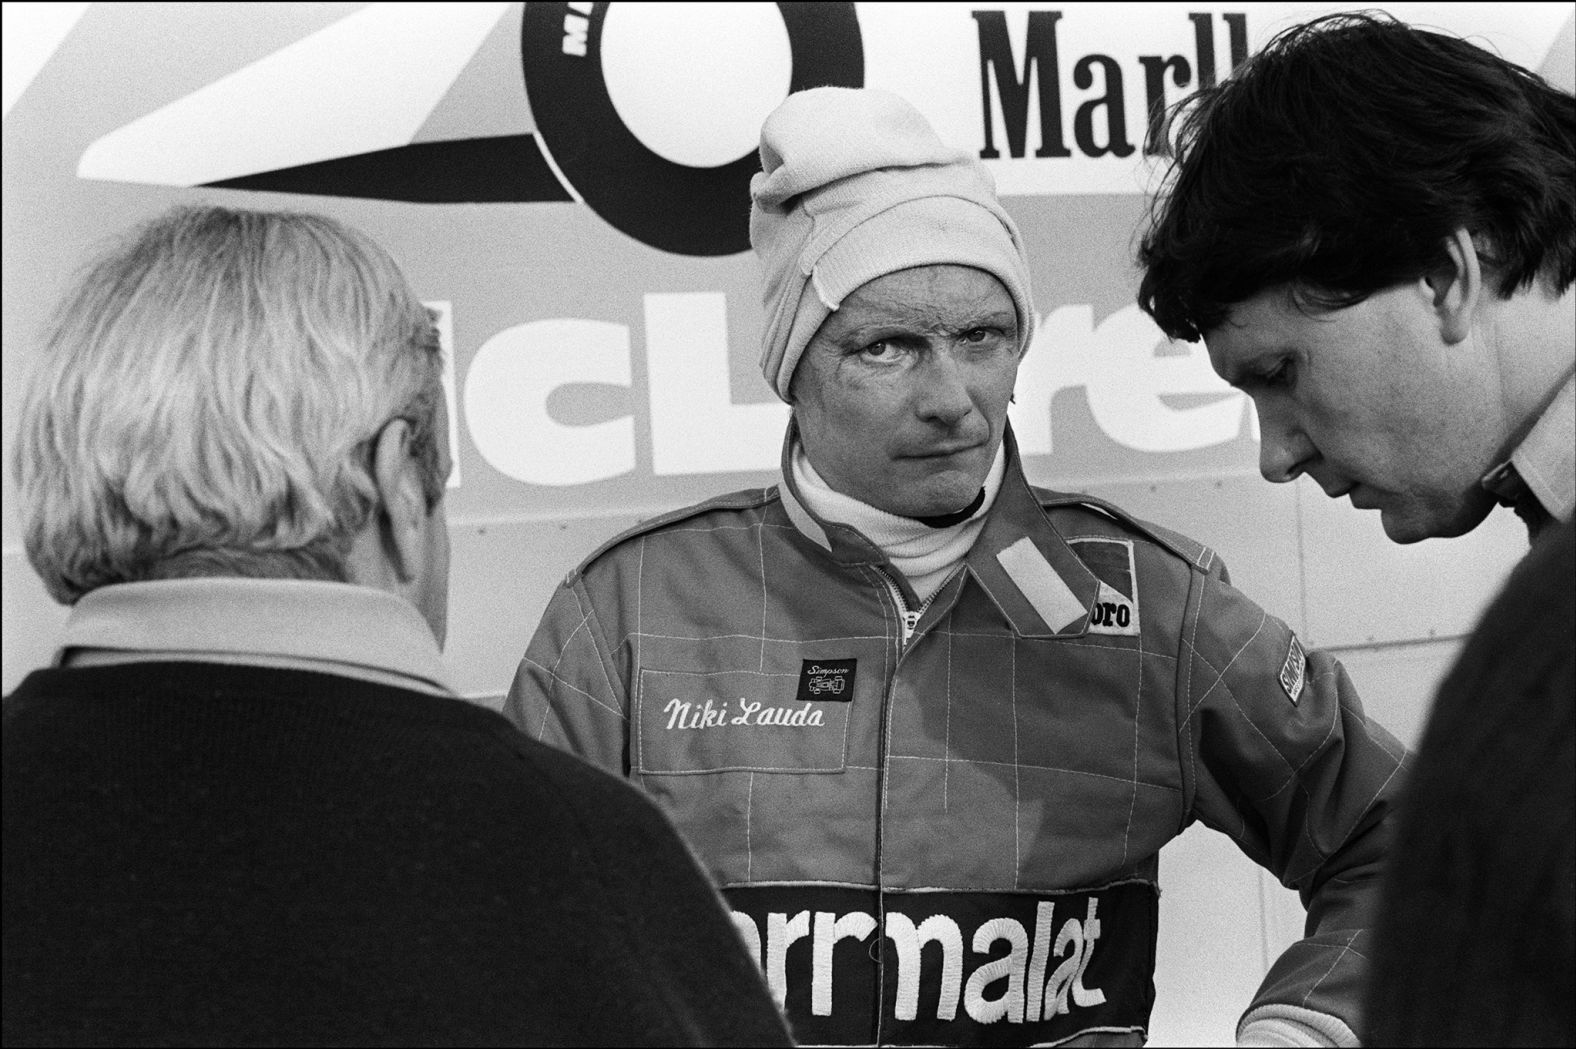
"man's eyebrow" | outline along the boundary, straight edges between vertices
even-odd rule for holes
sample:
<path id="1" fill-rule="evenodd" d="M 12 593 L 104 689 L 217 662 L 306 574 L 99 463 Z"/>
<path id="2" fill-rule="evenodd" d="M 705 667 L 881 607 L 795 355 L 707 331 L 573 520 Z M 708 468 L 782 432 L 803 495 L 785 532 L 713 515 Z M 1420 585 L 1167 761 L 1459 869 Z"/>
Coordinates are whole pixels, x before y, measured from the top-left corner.
<path id="1" fill-rule="evenodd" d="M 991 309 L 987 308 L 974 315 L 973 322 L 966 322 L 966 326 L 971 327 L 983 323 L 990 323 L 1005 327 L 1017 325 L 1017 314 L 1015 309 Z"/>
<path id="2" fill-rule="evenodd" d="M 959 309 L 957 315 L 964 318 L 963 323 L 986 321 L 998 322 L 1007 319 L 1016 320 L 1016 308 L 982 305 L 977 307 Z"/>
<path id="3" fill-rule="evenodd" d="M 897 321 L 877 320 L 852 325 L 844 329 L 830 333 L 831 340 L 842 343 L 855 342 L 861 343 L 881 339 L 899 338 L 914 333 L 914 327 Z"/>
<path id="4" fill-rule="evenodd" d="M 918 337 L 922 332 L 930 330 L 928 323 L 910 318 L 880 318 L 855 324 L 843 329 L 824 333 L 826 338 L 839 343 L 861 343 L 884 339 L 901 339 L 907 337 Z M 991 325 L 1006 328 L 1017 326 L 1017 310 L 1005 308 L 995 309 L 987 307 L 966 315 L 963 320 L 949 326 L 948 331 L 965 332 L 984 325 Z"/>
<path id="5" fill-rule="evenodd" d="M 1234 359 L 1226 363 L 1224 370 L 1217 369 L 1217 373 L 1232 387 L 1245 390 L 1259 383 L 1272 370 L 1264 367 L 1265 360 L 1279 361 L 1290 355 L 1288 350 L 1280 346 L 1265 348 L 1255 352 L 1245 360 Z"/>

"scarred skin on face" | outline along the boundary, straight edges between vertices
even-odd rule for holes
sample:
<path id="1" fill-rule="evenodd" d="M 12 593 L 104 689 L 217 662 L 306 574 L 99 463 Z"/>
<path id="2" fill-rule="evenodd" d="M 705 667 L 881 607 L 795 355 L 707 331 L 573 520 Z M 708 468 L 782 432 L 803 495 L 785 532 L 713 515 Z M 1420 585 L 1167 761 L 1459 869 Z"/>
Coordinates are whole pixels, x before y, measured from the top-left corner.
<path id="1" fill-rule="evenodd" d="M 868 282 L 846 297 L 808 344 L 793 377 L 790 392 L 805 454 L 831 488 L 893 514 L 915 517 L 951 513 L 968 504 L 979 492 L 1002 439 L 1020 357 L 1017 317 L 1012 297 L 996 276 L 959 265 L 930 265 L 895 272 Z"/>

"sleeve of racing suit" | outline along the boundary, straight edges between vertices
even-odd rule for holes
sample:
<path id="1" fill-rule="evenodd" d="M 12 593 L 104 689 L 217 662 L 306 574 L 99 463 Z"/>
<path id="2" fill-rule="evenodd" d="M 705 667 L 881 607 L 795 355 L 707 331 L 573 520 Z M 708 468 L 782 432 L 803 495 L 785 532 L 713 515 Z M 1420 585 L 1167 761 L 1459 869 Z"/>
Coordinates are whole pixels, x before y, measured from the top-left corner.
<path id="1" fill-rule="evenodd" d="M 1304 938 L 1291 946 L 1273 965 L 1238 1027 L 1239 1044 L 1356 1045 L 1370 934 L 1378 898 L 1382 862 L 1392 837 L 1394 801 L 1407 758 L 1405 748 L 1382 727 L 1366 718 L 1346 670 L 1326 653 L 1305 653 L 1289 627 L 1230 586 L 1217 558 L 1209 573 L 1193 576 L 1179 654 L 1177 697 L 1182 774 L 1192 815 L 1232 837 L 1246 854 L 1299 892 L 1308 912 Z"/>
<path id="2" fill-rule="evenodd" d="M 530 737 L 569 752 L 622 777 L 628 774 L 628 697 L 626 684 L 614 661 L 581 576 L 578 572 L 555 592 L 518 667 L 503 708 L 503 715 Z"/>

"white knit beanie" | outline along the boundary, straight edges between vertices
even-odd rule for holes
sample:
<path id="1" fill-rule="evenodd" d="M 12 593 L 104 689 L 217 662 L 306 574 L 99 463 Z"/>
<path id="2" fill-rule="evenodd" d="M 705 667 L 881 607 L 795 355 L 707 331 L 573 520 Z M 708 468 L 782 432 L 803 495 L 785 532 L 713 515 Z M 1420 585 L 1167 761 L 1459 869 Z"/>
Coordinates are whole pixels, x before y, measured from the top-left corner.
<path id="1" fill-rule="evenodd" d="M 765 120 L 760 147 L 762 170 L 752 178 L 751 245 L 763 264 L 765 321 L 761 367 L 767 381 L 786 402 L 793 373 L 807 343 L 844 298 L 869 281 L 903 269 L 940 263 L 970 266 L 993 274 L 1007 288 L 1017 306 L 1020 353 L 1030 344 L 1034 322 L 1028 265 L 1019 231 L 996 199 L 994 179 L 969 152 L 944 145 L 922 115 L 903 99 L 883 90 L 824 87 L 793 93 Z"/>

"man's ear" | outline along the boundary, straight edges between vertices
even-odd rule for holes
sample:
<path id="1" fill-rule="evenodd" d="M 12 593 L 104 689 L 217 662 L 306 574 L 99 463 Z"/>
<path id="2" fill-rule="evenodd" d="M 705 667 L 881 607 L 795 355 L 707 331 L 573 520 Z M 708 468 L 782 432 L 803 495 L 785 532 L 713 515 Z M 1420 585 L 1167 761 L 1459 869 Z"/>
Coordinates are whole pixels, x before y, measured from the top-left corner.
<path id="1" fill-rule="evenodd" d="M 1464 341 L 1470 333 L 1484 294 L 1484 276 L 1478 252 L 1470 233 L 1464 228 L 1458 228 L 1445 242 L 1444 246 L 1448 261 L 1424 276 L 1423 281 L 1431 298 L 1442 336 L 1449 345 Z"/>
<path id="2" fill-rule="evenodd" d="M 402 418 L 395 418 L 386 423 L 373 442 L 372 472 L 380 504 L 374 515 L 379 544 L 387 564 L 400 582 L 407 582 L 420 575 L 426 554 L 422 543 L 423 529 L 428 513 L 417 460 L 412 451 L 412 431 L 410 423 Z"/>

